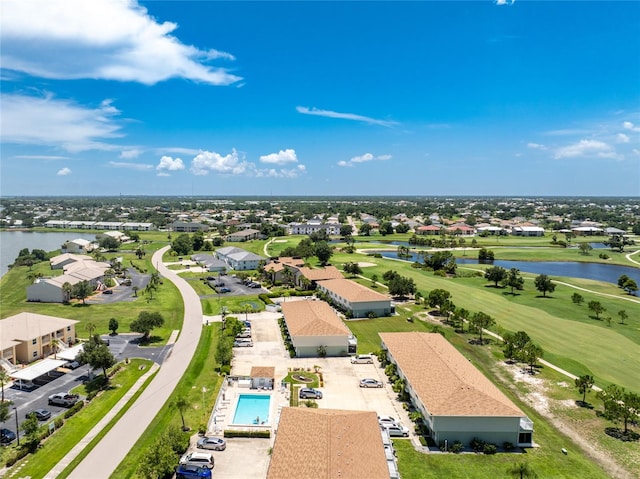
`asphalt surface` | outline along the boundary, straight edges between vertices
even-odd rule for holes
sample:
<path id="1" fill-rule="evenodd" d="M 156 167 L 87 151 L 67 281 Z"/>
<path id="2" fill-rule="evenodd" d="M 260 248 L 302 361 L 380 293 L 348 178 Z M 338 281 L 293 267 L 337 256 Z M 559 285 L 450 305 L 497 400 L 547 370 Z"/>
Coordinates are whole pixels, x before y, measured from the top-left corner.
<path id="1" fill-rule="evenodd" d="M 110 477 L 168 399 L 186 370 L 196 350 L 202 330 L 202 312 L 200 300 L 195 292 L 186 281 L 163 265 L 161 256 L 171 247 L 167 246 L 156 252 L 152 259 L 162 277 L 174 283 L 183 297 L 185 314 L 182 328 L 180 335 L 156 376 L 132 406 L 75 469 L 68 477 L 74 479 L 101 479 Z"/>

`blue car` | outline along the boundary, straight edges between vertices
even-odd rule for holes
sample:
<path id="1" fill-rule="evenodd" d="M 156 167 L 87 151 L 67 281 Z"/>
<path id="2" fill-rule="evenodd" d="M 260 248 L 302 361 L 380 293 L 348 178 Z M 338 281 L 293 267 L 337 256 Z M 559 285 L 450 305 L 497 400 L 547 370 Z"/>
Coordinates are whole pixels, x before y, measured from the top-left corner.
<path id="1" fill-rule="evenodd" d="M 185 464 L 180 464 L 176 470 L 176 479 L 199 479 L 203 478 L 208 479 L 212 478 L 212 474 L 210 468 L 195 465 Z"/>
<path id="2" fill-rule="evenodd" d="M 16 438 L 16 434 L 12 431 L 8 429 L 4 428 L 0 429 L 0 443 L 4 445 L 9 444 L 15 440 Z"/>

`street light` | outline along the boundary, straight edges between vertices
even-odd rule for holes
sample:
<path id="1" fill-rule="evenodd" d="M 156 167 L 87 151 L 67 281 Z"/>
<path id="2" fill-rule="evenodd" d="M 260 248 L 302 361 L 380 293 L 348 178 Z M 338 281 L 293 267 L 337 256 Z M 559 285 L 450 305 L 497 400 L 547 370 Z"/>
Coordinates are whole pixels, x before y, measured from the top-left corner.
<path id="1" fill-rule="evenodd" d="M 14 406 L 13 408 L 15 413 L 16 432 L 17 442 L 18 447 L 20 444 L 19 428 L 18 421 L 18 416 L 17 407 Z"/>

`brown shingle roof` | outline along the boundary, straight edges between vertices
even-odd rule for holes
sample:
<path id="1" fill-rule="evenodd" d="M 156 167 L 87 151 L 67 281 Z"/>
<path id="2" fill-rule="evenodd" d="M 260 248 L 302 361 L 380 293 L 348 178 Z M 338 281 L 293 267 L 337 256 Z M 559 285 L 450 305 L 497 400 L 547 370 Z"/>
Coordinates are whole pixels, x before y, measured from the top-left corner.
<path id="1" fill-rule="evenodd" d="M 299 272 L 311 281 L 317 281 L 333 279 L 339 278 L 343 278 L 342 273 L 334 266 L 325 266 L 327 267 L 312 269 L 307 267 L 303 267 L 299 268 Z"/>
<path id="2" fill-rule="evenodd" d="M 351 335 L 350 331 L 344 324 L 329 305 L 323 301 L 307 300 L 300 301 L 282 302 L 281 306 L 289 332 L 292 336 L 336 336 Z"/>
<path id="3" fill-rule="evenodd" d="M 287 407 L 282 410 L 275 442 L 266 479 L 389 479 L 389 474 L 376 413 L 372 411 L 346 411 L 342 410 L 294 408 Z"/>
<path id="4" fill-rule="evenodd" d="M 435 416 L 525 416 L 525 414 L 463 356 L 440 334 L 430 333 L 408 332 L 404 333 L 379 333 L 381 339 L 409 383 L 429 412 Z"/>
<path id="5" fill-rule="evenodd" d="M 251 368 L 250 377 L 253 378 L 275 378 L 275 367 L 263 366 L 254 366 Z"/>
<path id="6" fill-rule="evenodd" d="M 302 267 L 304 265 L 304 261 L 302 259 L 289 257 L 283 257 L 273 260 L 264 267 L 265 271 L 271 271 L 278 272 L 284 269 L 285 266 L 296 268 Z"/>
<path id="7" fill-rule="evenodd" d="M 334 279 L 330 280 L 322 281 L 319 284 L 323 287 L 346 299 L 351 303 L 359 302 L 380 301 L 389 300 L 389 298 L 382 294 L 374 291 L 353 281 L 346 279 Z"/>

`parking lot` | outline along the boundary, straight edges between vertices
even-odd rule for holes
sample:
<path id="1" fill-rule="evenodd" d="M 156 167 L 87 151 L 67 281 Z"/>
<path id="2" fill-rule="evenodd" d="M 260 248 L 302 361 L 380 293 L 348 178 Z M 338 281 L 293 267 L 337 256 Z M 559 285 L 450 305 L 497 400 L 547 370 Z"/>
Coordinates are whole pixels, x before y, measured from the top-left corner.
<path id="1" fill-rule="evenodd" d="M 352 364 L 349 357 L 325 358 L 290 358 L 283 345 L 277 319 L 282 315 L 277 313 L 262 312 L 247 315 L 252 325 L 253 347 L 234 348 L 234 358 L 232 364 L 231 376 L 249 376 L 252 366 L 275 366 L 275 381 L 276 387 L 272 393 L 271 417 L 276 418 L 278 406 L 288 407 L 288 395 L 279 391 L 279 383 L 289 372 L 289 368 L 300 368 L 312 370 L 315 365 L 321 366 L 325 384 L 319 388 L 323 394 L 323 399 L 316 400 L 320 408 L 376 411 L 378 415 L 392 416 L 412 430 L 412 426 L 407 413 L 400 404 L 377 360 L 372 364 Z M 273 446 L 275 434 L 272 428 L 272 440 L 235 438 L 227 440 L 227 450 L 220 452 L 214 452 L 215 460 L 214 476 L 229 479 L 237 479 L 266 477 L 269 461 L 268 448 Z M 359 381 L 364 378 L 373 378 L 383 382 L 384 388 L 359 388 Z M 226 388 L 227 399 L 247 390 L 234 386 Z M 221 431 L 224 427 L 224 423 L 216 423 Z M 247 461 L 246 457 L 251 457 L 252 461 Z"/>
<path id="2" fill-rule="evenodd" d="M 243 283 L 242 279 L 239 278 L 234 275 L 223 275 L 219 276 L 212 276 L 213 279 L 209 280 L 210 285 L 215 288 L 216 291 L 227 296 L 255 295 L 264 293 L 268 293 L 268 290 L 262 287 L 252 287 Z"/>

